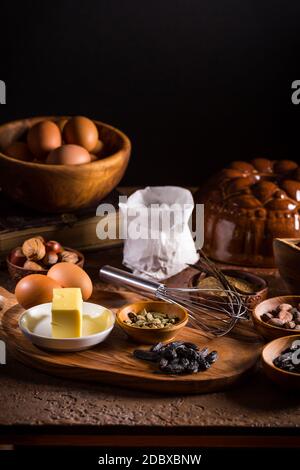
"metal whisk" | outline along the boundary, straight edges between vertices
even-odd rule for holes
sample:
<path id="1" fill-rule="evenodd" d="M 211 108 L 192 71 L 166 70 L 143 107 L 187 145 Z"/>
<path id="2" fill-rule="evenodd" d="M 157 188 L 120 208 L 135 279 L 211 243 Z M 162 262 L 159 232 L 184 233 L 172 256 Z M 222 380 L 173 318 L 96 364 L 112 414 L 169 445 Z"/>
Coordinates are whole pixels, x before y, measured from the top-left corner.
<path id="1" fill-rule="evenodd" d="M 208 295 L 208 289 L 194 288 L 173 288 L 154 281 L 141 278 L 123 270 L 109 266 L 104 266 L 99 272 L 100 278 L 104 280 L 128 287 L 135 291 L 175 304 L 183 306 L 188 311 L 191 324 L 196 328 L 204 330 L 217 336 L 222 336 L 229 332 L 241 318 L 247 318 L 247 309 L 239 293 L 229 285 L 225 275 L 222 284 L 223 288 L 209 289 L 209 292 L 214 291 L 222 292 L 224 297 Z M 206 267 L 206 271 L 212 270 L 212 266 Z M 220 270 L 217 271 L 219 282 L 220 280 Z"/>

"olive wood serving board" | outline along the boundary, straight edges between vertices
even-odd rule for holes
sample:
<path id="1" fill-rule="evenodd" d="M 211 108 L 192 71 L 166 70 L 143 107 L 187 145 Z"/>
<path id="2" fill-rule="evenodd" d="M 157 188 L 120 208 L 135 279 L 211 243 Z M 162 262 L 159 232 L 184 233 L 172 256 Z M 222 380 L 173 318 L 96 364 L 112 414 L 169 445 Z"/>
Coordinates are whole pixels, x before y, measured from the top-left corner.
<path id="1" fill-rule="evenodd" d="M 18 320 L 23 311 L 22 307 L 18 305 L 13 294 L 0 287 L 0 333 L 11 353 L 24 364 L 46 373 L 78 380 L 93 381 L 111 384 L 118 386 L 157 392 L 172 393 L 199 393 L 214 392 L 231 386 L 254 367 L 261 352 L 263 341 L 254 331 L 251 322 L 247 322 L 236 328 L 231 334 L 224 337 L 212 338 L 197 330 L 185 327 L 176 339 L 194 342 L 201 347 L 207 346 L 211 350 L 217 350 L 219 355 L 217 362 L 207 371 L 189 375 L 171 376 L 153 373 L 158 368 L 154 364 L 139 360 L 134 358 L 132 352 L 137 348 L 149 349 L 149 346 L 138 345 L 129 340 L 123 331 L 117 325 L 106 341 L 91 349 L 75 353 L 55 353 L 45 351 L 31 344 L 23 335 L 18 326 Z M 113 308 L 142 298 L 135 294 L 120 290 L 112 291 L 102 290 L 98 288 L 91 301 Z"/>

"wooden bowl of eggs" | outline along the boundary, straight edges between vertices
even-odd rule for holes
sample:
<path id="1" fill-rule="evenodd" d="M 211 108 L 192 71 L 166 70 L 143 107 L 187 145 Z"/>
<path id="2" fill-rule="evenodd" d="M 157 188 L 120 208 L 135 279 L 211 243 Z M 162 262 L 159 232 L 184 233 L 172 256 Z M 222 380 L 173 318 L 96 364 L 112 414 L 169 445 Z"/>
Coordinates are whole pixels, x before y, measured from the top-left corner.
<path id="1" fill-rule="evenodd" d="M 119 183 L 127 167 L 131 150 L 131 143 L 127 136 L 116 128 L 98 121 L 93 121 L 83 116 L 65 117 L 55 117 L 51 116 L 24 119 L 8 123 L 0 126 L 0 185 L 3 191 L 16 201 L 37 210 L 45 212 L 61 212 L 79 209 L 96 205 Z"/>

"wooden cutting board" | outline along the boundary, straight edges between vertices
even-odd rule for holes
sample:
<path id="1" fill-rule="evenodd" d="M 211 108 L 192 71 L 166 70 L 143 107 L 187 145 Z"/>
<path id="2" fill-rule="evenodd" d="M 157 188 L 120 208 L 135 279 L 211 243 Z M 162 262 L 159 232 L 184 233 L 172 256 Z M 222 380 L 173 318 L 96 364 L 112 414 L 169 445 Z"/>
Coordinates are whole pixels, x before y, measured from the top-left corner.
<path id="1" fill-rule="evenodd" d="M 6 342 L 9 349 L 16 358 L 29 367 L 33 367 L 43 372 L 66 378 L 106 383 L 118 386 L 157 392 L 174 393 L 199 393 L 214 392 L 231 386 L 252 369 L 256 363 L 261 351 L 263 343 L 261 338 L 257 336 L 253 329 L 251 322 L 246 322 L 235 329 L 231 334 L 224 337 L 212 338 L 199 331 L 188 327 L 184 328 L 182 332 L 176 339 L 195 342 L 200 348 L 206 346 L 211 350 L 217 350 L 219 355 L 217 362 L 207 371 L 189 375 L 178 376 L 158 375 L 153 372 L 158 368 L 154 365 L 134 358 L 132 352 L 137 348 L 149 349 L 149 346 L 143 346 L 132 343 L 117 325 L 107 340 L 92 349 L 76 353 L 56 353 L 44 351 L 33 345 L 24 337 L 18 326 L 18 320 L 23 310 L 16 302 L 15 296 L 0 287 L 0 307 L 1 335 Z M 113 308 L 138 299 L 138 295 L 119 290 L 112 292 L 98 289 L 92 301 Z"/>

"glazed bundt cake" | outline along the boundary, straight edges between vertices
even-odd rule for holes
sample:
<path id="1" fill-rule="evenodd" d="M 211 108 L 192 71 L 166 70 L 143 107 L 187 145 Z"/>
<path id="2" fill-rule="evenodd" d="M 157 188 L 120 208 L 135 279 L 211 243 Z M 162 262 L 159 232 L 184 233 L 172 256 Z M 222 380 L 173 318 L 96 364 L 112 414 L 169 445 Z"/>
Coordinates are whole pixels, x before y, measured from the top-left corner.
<path id="1" fill-rule="evenodd" d="M 300 200 L 300 168 L 296 162 L 288 160 L 274 161 L 263 158 L 256 158 L 250 162 L 238 161 L 232 162 L 229 167 L 223 170 L 209 181 L 205 187 L 196 193 L 195 202 L 204 203 L 205 223 L 205 240 L 204 249 L 209 256 L 218 261 L 240 265 L 262 267 L 270 267 L 274 266 L 273 250 L 272 246 L 274 237 L 287 238 L 300 237 L 300 222 L 299 218 Z"/>

